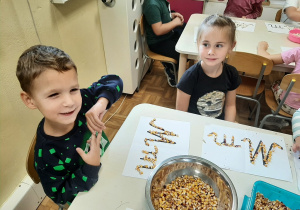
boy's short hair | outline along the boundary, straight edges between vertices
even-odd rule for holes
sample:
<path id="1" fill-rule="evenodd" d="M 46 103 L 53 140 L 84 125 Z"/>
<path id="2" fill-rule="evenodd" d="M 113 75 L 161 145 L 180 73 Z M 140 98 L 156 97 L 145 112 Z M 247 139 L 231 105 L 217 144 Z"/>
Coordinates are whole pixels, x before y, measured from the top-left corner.
<path id="1" fill-rule="evenodd" d="M 24 51 L 19 58 L 16 71 L 16 75 L 20 83 L 22 90 L 29 94 L 31 93 L 31 88 L 33 80 L 37 77 L 43 72 L 48 69 L 56 70 L 57 71 L 62 72 L 70 70 L 74 68 L 77 72 L 77 67 L 71 59 L 70 56 L 63 51 L 57 48 L 50 46 L 39 45 L 35 45 Z"/>

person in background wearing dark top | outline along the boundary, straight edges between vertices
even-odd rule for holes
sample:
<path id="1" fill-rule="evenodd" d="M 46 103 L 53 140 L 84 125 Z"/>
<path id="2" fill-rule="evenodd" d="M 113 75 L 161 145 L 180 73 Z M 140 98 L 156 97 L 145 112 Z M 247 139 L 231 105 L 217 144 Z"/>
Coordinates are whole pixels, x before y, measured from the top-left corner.
<path id="1" fill-rule="evenodd" d="M 184 23 L 184 19 L 182 15 L 176 12 L 171 12 L 169 2 L 166 0 L 145 0 L 143 7 L 143 13 L 146 19 L 145 26 L 147 41 L 150 50 L 154 52 L 174 59 L 179 61 L 179 53 L 175 51 L 175 46 L 182 32 Z M 175 75 L 171 64 L 163 63 L 165 70 L 164 70 L 168 80 L 168 84 L 172 87 L 176 87 Z M 176 67 L 178 70 L 178 65 Z"/>
<path id="2" fill-rule="evenodd" d="M 123 83 L 120 77 L 115 75 L 106 75 L 86 89 L 80 89 L 78 81 L 77 68 L 69 56 L 63 51 L 54 47 L 41 45 L 36 45 L 23 52 L 18 61 L 16 74 L 20 83 L 22 90 L 20 95 L 22 100 L 27 107 L 31 109 L 38 109 L 44 117 L 39 124 L 36 133 L 36 142 L 34 156 L 35 167 L 46 195 L 58 204 L 63 204 L 72 202 L 78 192 L 88 191 L 97 181 L 100 168 L 100 156 L 110 143 L 103 138 L 102 131 L 105 127 L 102 119 L 108 108 L 121 97 L 123 87 Z"/>
<path id="3" fill-rule="evenodd" d="M 234 22 L 229 17 L 218 15 L 211 15 L 205 19 L 199 28 L 197 42 L 200 61 L 192 66 L 184 73 L 177 86 L 176 110 L 178 110 L 215 118 L 233 122 L 235 122 L 236 114 L 236 90 L 241 83 L 241 79 L 235 67 L 224 63 L 225 58 L 232 50 L 236 44 L 235 35 L 236 27 Z"/>
<path id="4" fill-rule="evenodd" d="M 261 16 L 263 10 L 262 3 L 265 0 L 228 0 L 224 13 L 224 15 L 231 17 L 245 18 L 250 19 L 255 19 Z"/>

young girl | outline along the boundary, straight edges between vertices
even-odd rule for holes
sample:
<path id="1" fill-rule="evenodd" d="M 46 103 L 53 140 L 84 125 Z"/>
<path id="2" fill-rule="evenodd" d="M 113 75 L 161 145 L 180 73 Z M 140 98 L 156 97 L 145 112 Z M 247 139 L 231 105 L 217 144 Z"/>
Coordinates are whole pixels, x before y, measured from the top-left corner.
<path id="1" fill-rule="evenodd" d="M 200 61 L 185 72 L 177 86 L 177 90 L 176 109 L 179 110 L 216 118 L 234 122 L 236 115 L 236 88 L 240 85 L 241 81 L 237 71 L 234 67 L 224 63 L 225 58 L 232 50 L 236 44 L 235 37 L 235 23 L 230 18 L 219 15 L 211 15 L 204 20 L 199 29 L 197 41 L 199 53 Z"/>
<path id="2" fill-rule="evenodd" d="M 283 52 L 279 54 L 272 54 L 272 55 L 267 52 L 268 47 L 269 47 L 267 42 L 263 41 L 258 43 L 257 54 L 265 57 L 273 61 L 274 65 L 279 64 L 284 64 L 282 63 L 288 64 L 294 62 L 295 62 L 295 67 L 293 71 L 292 70 L 292 74 L 300 74 L 300 47 L 297 47 Z M 300 95 L 296 93 L 292 92 L 290 92 L 285 102 L 282 107 L 282 110 L 291 115 L 293 115 L 294 114 L 296 110 L 300 108 Z M 285 93 L 280 87 L 280 80 L 276 80 L 272 85 L 271 88 L 274 94 L 274 96 L 278 104 L 279 104 Z"/>

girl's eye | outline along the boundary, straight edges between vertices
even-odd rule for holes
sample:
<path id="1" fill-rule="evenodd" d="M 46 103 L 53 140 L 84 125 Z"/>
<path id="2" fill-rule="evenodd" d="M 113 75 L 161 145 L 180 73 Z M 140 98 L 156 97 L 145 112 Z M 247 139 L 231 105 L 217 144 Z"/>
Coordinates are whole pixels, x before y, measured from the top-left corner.
<path id="1" fill-rule="evenodd" d="M 216 47 L 219 48 L 223 47 L 223 45 L 221 44 L 217 44 Z"/>
<path id="2" fill-rule="evenodd" d="M 207 43 L 203 43 L 204 48 L 205 47 L 208 47 L 210 45 Z"/>
<path id="3" fill-rule="evenodd" d="M 57 94 L 59 93 L 54 93 L 48 96 L 48 97 L 52 98 L 59 95 Z"/>

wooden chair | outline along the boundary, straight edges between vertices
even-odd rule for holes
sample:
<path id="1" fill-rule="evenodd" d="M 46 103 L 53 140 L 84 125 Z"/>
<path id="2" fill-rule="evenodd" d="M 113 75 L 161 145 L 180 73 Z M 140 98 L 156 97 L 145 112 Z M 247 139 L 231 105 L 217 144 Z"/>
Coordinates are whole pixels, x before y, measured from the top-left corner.
<path id="1" fill-rule="evenodd" d="M 36 143 L 36 134 L 33 138 L 33 139 L 29 148 L 26 160 L 26 169 L 28 174 L 35 184 L 36 184 L 40 183 L 40 179 L 38 174 L 35 168 L 34 164 L 34 150 Z M 67 205 L 61 204 L 56 204 L 59 206 L 59 210 L 63 210 Z"/>
<path id="2" fill-rule="evenodd" d="M 35 135 L 32 141 L 28 151 L 26 162 L 26 169 L 28 174 L 36 185 L 37 184 L 41 181 L 40 180 L 39 176 L 34 166 L 34 150 L 36 143 L 36 135 Z"/>
<path id="3" fill-rule="evenodd" d="M 276 14 L 275 19 L 276 22 L 280 22 L 282 11 L 282 9 L 278 10 Z"/>
<path id="4" fill-rule="evenodd" d="M 251 119 L 253 113 L 256 111 L 254 126 L 257 127 L 258 123 L 258 120 L 260 112 L 260 100 L 262 96 L 265 89 L 265 82 L 263 79 L 264 76 L 270 74 L 273 67 L 273 62 L 267 58 L 254 54 L 247 53 L 234 51 L 228 57 L 226 61 L 229 64 L 235 67 L 239 72 L 241 76 L 242 81 L 240 85 L 236 90 L 237 98 L 245 99 L 246 100 L 255 102 L 256 104 L 249 116 L 249 119 Z M 259 99 L 256 97 L 260 95 Z"/>
<path id="5" fill-rule="evenodd" d="M 276 101 L 272 90 L 268 89 L 265 90 L 265 99 L 267 104 L 271 110 L 272 114 L 269 114 L 264 117 L 259 126 L 261 129 L 269 117 L 273 117 L 277 118 L 284 119 L 291 121 L 292 117 L 293 116 L 287 113 L 282 110 L 282 107 L 287 97 L 290 92 L 295 92 L 300 94 L 300 74 L 289 74 L 284 76 L 281 82 L 280 87 L 281 89 L 286 91 L 286 92 L 281 101 L 279 105 Z"/>
<path id="6" fill-rule="evenodd" d="M 173 67 L 174 72 L 175 76 L 175 80 L 177 83 L 177 71 L 176 66 L 177 62 L 175 59 L 165 56 L 152 52 L 148 47 L 146 39 L 144 24 L 145 19 L 143 14 L 142 13 L 139 24 L 141 37 L 141 41 L 143 57 L 143 65 L 142 70 L 138 84 L 137 91 L 139 90 L 140 84 L 143 77 L 145 65 L 148 59 L 151 59 L 151 63 L 149 68 L 150 70 L 154 61 L 158 61 L 168 63 L 170 63 Z"/>

